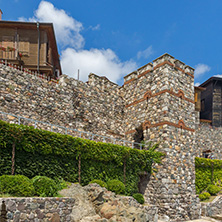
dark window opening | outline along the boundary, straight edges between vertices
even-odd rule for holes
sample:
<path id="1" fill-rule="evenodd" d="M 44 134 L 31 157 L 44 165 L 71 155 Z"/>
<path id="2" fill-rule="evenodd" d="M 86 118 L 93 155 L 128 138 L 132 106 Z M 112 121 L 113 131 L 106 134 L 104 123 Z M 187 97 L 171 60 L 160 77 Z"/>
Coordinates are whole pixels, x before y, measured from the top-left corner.
<path id="1" fill-rule="evenodd" d="M 136 131 L 133 138 L 135 142 L 136 143 L 142 143 L 140 142 L 144 141 L 144 137 L 143 128 L 141 124 L 137 129 L 136 127 Z M 136 148 L 140 148 L 139 144 L 136 144 L 135 145 Z"/>
<path id="2" fill-rule="evenodd" d="M 211 150 L 206 150 L 208 151 L 203 151 L 202 156 L 203 154 L 203 158 L 213 159 L 214 157 L 213 152 L 212 154 Z"/>
<path id="3" fill-rule="evenodd" d="M 205 111 L 205 99 L 202 99 L 201 102 L 201 110 L 202 112 Z"/>

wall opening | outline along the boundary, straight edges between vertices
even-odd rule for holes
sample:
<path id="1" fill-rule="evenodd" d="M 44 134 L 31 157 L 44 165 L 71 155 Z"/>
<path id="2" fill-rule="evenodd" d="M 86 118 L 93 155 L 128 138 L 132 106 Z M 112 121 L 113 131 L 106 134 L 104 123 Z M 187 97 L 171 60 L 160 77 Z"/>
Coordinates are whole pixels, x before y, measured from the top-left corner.
<path id="1" fill-rule="evenodd" d="M 133 137 L 134 141 L 134 142 L 139 143 L 140 143 L 145 140 L 144 139 L 143 127 L 141 124 L 139 127 L 135 129 L 136 131 Z M 136 149 L 137 148 L 140 148 L 138 144 L 135 144 Z"/>

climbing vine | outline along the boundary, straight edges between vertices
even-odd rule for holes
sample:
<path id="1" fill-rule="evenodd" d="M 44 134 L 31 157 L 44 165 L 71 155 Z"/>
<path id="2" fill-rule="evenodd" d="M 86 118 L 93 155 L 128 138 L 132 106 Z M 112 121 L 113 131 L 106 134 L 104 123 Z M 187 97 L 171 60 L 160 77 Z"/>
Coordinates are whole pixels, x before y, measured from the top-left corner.
<path id="1" fill-rule="evenodd" d="M 37 175 L 47 176 L 52 178 L 59 177 L 71 182 L 80 182 L 84 186 L 94 179 L 99 179 L 105 181 L 105 182 L 111 179 L 118 179 L 125 183 L 127 193 L 136 192 L 139 178 L 139 173 L 142 171 L 151 172 L 152 163 L 160 163 L 163 154 L 159 152 L 155 151 L 155 147 L 148 150 L 138 150 L 123 146 L 93 141 L 74 137 L 37 129 L 28 126 L 9 124 L 3 121 L 0 121 L 0 175 L 7 174 L 11 174 L 12 160 L 12 150 L 13 142 L 15 145 L 15 151 L 14 174 L 22 174 L 30 178 L 31 178 Z M 15 133 L 14 140 L 11 134 L 13 131 Z"/>

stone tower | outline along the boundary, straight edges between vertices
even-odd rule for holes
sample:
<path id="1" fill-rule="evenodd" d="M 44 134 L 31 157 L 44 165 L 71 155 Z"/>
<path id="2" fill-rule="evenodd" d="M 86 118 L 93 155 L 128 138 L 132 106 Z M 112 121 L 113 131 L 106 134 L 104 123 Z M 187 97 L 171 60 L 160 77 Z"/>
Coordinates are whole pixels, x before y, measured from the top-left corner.
<path id="1" fill-rule="evenodd" d="M 199 218 L 199 201 L 195 193 L 195 169 L 194 160 L 195 156 L 194 143 L 195 124 L 194 89 L 194 69 L 186 65 L 168 54 L 165 54 L 150 63 L 142 67 L 136 71 L 126 76 L 124 85 L 126 102 L 125 113 L 126 135 L 128 139 L 135 139 L 135 135 L 140 127 L 143 131 L 143 136 L 145 140 L 159 142 L 160 144 L 159 150 L 166 154 L 162 164 L 157 167 L 157 172 L 152 175 L 145 191 L 145 195 L 147 202 L 160 206 L 159 210 L 159 214 L 171 216 L 171 219 L 175 221 L 182 221 L 186 219 Z"/>

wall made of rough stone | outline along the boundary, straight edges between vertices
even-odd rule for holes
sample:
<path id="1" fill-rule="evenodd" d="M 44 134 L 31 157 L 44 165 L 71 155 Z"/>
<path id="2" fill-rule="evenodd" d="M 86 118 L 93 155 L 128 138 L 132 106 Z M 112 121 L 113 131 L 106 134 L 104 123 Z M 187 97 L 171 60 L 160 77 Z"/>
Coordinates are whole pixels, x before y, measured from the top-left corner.
<path id="1" fill-rule="evenodd" d="M 201 211 L 202 209 L 201 215 L 204 216 L 210 217 L 218 215 L 221 215 L 222 209 L 222 196 L 217 196 L 212 202 L 208 203 L 201 203 Z"/>
<path id="2" fill-rule="evenodd" d="M 193 75 L 193 70 L 189 67 L 179 61 L 168 55 L 164 55 L 153 62 L 152 70 L 143 75 L 135 72 L 128 76 L 124 85 L 126 102 L 126 107 L 125 111 L 126 115 L 126 126 L 128 139 L 132 139 L 136 131 L 136 127 L 143 126 L 143 131 L 145 139 L 161 143 L 158 149 L 166 154 L 161 165 L 157 166 L 158 172 L 152 175 L 145 191 L 145 198 L 149 203 L 158 205 L 160 214 L 170 216 L 173 221 L 181 221 L 200 217 L 200 204 L 195 192 L 195 168 L 194 164 L 195 152 L 194 145 L 195 117 Z M 151 68 L 151 63 L 147 65 Z"/>
<path id="3" fill-rule="evenodd" d="M 106 78 L 90 74 L 88 82 L 84 83 L 65 76 L 62 76 L 58 84 L 48 82 L 37 77 L 31 76 L 24 73 L 0 66 L 0 111 L 2 111 L 32 118 L 51 123 L 70 127 L 103 135 L 111 135 L 117 137 L 133 140 L 137 129 L 141 125 L 145 140 L 159 142 L 159 150 L 166 154 L 161 165 L 157 166 L 158 172 L 154 174 L 149 182 L 145 191 L 146 202 L 158 205 L 160 214 L 171 216 L 172 221 L 182 221 L 188 219 L 198 218 L 200 214 L 200 209 L 199 200 L 196 196 L 195 191 L 195 171 L 194 160 L 196 153 L 194 139 L 195 141 L 194 81 L 193 76 L 194 70 L 190 67 L 166 54 L 157 59 L 134 72 L 124 77 L 124 85 L 121 87 L 111 82 Z"/>
<path id="4" fill-rule="evenodd" d="M 122 124 L 124 114 L 123 109 L 124 109 L 123 100 L 120 94 L 120 87 L 104 78 L 91 74 L 87 83 L 82 82 L 66 76 L 62 76 L 58 84 L 45 80 L 0 64 L 0 111 L 14 114 L 28 118 L 35 119 L 40 121 L 80 130 L 102 135 L 107 135 L 122 138 L 124 137 L 124 128 Z M 9 122 L 13 122 L 13 118 L 11 118 Z M 45 127 L 42 124 L 41 128 Z"/>
<path id="5" fill-rule="evenodd" d="M 66 222 L 71 221 L 71 217 L 72 209 L 75 204 L 75 199 L 71 198 L 67 198 L 65 197 L 63 198 L 0 198 L 0 207 L 2 204 L 3 199 L 5 202 L 7 212 L 6 217 L 7 215 L 7 220 L 8 222 L 17 221 L 32 221 L 34 222 L 39 221 L 59 221 L 54 218 L 59 218 L 61 222 L 62 221 Z M 53 220 L 51 219 L 53 218 L 55 219 Z"/>
<path id="6" fill-rule="evenodd" d="M 215 159 L 222 159 L 222 128 L 220 127 L 213 127 L 210 125 L 206 123 L 202 123 L 196 126 L 197 127 L 195 133 L 195 144 L 197 152 L 196 156 L 201 157 L 203 157 L 203 152 L 206 151 L 210 150 L 212 155 L 213 155 L 212 158 Z"/>

